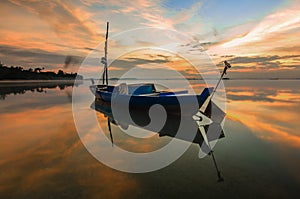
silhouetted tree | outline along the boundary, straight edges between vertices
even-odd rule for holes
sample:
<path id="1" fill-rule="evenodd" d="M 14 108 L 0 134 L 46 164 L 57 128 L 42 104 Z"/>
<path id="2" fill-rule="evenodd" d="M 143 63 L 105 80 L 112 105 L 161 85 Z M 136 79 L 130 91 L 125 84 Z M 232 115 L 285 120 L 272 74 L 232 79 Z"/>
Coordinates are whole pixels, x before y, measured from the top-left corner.
<path id="1" fill-rule="evenodd" d="M 59 70 L 57 74 L 59 76 L 64 76 L 64 72 L 61 70 Z"/>
<path id="2" fill-rule="evenodd" d="M 45 72 L 41 71 L 44 70 L 44 66 L 43 68 L 38 67 L 33 69 L 34 68 L 30 68 L 26 70 L 25 70 L 20 66 L 9 66 L 3 65 L 1 61 L 0 62 L 0 80 L 51 80 L 57 80 L 62 79 L 67 80 L 71 80 L 75 79 L 77 74 L 78 73 L 67 73 L 60 69 L 57 73 L 49 71 Z M 83 79 L 83 77 L 79 75 L 76 78 Z"/>
<path id="3" fill-rule="evenodd" d="M 35 67 L 34 72 L 39 72 L 40 73 L 43 69 L 44 71 L 44 67 L 42 68 L 38 68 L 40 67 L 36 68 Z"/>

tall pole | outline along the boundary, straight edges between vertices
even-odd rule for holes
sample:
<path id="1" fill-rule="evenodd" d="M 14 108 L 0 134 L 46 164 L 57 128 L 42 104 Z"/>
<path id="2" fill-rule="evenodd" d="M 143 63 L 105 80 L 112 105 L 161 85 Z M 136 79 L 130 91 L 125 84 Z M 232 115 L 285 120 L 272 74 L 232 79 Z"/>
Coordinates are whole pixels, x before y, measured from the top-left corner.
<path id="1" fill-rule="evenodd" d="M 106 33 L 106 37 L 104 51 L 105 55 L 104 53 L 104 57 L 102 57 L 101 62 L 103 65 L 104 63 L 104 70 L 102 76 L 102 84 L 106 83 L 107 86 L 108 84 L 108 68 L 107 59 L 108 43 L 108 34 L 109 26 L 109 22 L 107 22 Z"/>
<path id="2" fill-rule="evenodd" d="M 224 61 L 225 68 L 224 66 L 224 68 L 221 76 L 220 79 L 219 79 L 217 84 L 216 85 L 216 86 L 213 91 L 210 98 L 212 99 L 212 98 L 218 87 L 223 77 L 226 73 L 227 69 L 228 69 L 232 66 L 226 61 Z"/>
<path id="3" fill-rule="evenodd" d="M 207 100 L 210 102 L 212 99 L 222 79 L 225 74 L 228 74 L 226 73 L 229 68 L 231 68 L 231 66 L 225 59 L 224 64 L 225 66 L 221 75 L 221 76 L 218 81 L 211 94 L 208 98 Z M 206 110 L 208 105 L 210 104 L 208 103 L 206 104 L 204 104 L 201 108 L 202 110 L 202 107 L 205 111 Z"/>
<path id="4" fill-rule="evenodd" d="M 106 36 L 105 47 L 105 73 L 106 85 L 108 85 L 108 73 L 107 58 L 107 50 L 108 46 L 107 48 L 108 34 L 109 26 L 109 22 L 107 22 Z"/>

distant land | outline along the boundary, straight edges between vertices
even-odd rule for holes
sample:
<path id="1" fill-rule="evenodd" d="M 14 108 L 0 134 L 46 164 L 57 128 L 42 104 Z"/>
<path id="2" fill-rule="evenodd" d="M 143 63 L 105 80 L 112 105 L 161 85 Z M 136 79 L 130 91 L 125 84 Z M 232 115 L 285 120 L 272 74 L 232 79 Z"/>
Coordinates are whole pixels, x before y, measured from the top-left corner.
<path id="1" fill-rule="evenodd" d="M 0 61 L 0 80 L 75 80 L 75 78 L 83 80 L 83 76 L 79 75 L 76 73 L 67 73 L 60 69 L 57 73 L 50 71 L 43 72 L 44 68 L 37 67 L 35 68 L 23 69 L 23 67 L 19 66 L 10 66 L 10 67 L 3 65 Z"/>

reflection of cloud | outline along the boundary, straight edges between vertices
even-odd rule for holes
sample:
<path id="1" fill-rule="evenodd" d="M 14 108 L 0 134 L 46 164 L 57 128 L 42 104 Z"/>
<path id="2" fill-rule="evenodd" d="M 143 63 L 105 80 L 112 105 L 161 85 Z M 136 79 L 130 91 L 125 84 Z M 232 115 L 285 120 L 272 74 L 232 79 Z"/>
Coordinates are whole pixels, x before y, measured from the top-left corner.
<path id="1" fill-rule="evenodd" d="M 114 140 L 114 144 L 119 147 L 127 151 L 138 153 L 145 153 L 158 150 L 162 147 L 166 145 L 170 140 L 170 138 L 164 137 L 165 138 L 159 137 L 159 136 L 157 132 L 153 132 L 149 130 L 144 129 L 138 125 L 134 126 L 130 124 L 129 130 L 138 132 L 141 135 L 152 135 L 149 137 L 141 138 L 137 138 L 128 134 L 126 133 L 128 132 L 123 132 L 122 128 L 121 127 L 114 124 L 112 124 L 112 132 Z M 108 139 L 110 139 L 109 132 L 107 124 L 107 115 L 106 117 L 103 113 L 96 111 L 98 122 L 101 127 L 106 135 Z"/>
<path id="2" fill-rule="evenodd" d="M 260 138 L 266 141 L 271 142 L 275 142 L 281 145 L 298 148 L 300 147 L 300 136 L 294 134 L 294 129 L 291 124 L 295 115 L 288 111 L 282 112 L 280 114 L 271 112 L 264 112 L 262 107 L 257 104 L 256 102 L 252 103 L 248 102 L 247 104 L 243 105 L 239 103 L 234 103 L 240 107 L 230 111 L 232 116 L 233 115 L 241 121 L 243 121 L 243 124 L 251 128 L 254 134 L 255 134 Z M 281 123 L 288 123 L 292 127 L 284 127 Z M 251 111 L 247 107 L 255 107 Z M 285 104 L 281 104 L 282 107 Z M 261 118 L 267 118 L 262 120 Z"/>
<path id="3" fill-rule="evenodd" d="M 255 101 L 274 102 L 275 100 L 271 97 L 277 95 L 277 91 L 271 90 L 263 90 L 265 91 L 259 90 L 259 91 L 257 90 L 250 92 L 239 90 L 228 90 L 226 93 L 226 97 L 231 100 L 238 101 Z"/>
<path id="4" fill-rule="evenodd" d="M 300 145 L 300 137 L 299 133 L 295 131 L 299 126 L 297 119 L 299 114 L 294 110 L 299 110 L 299 105 L 300 99 L 298 94 L 300 89 L 288 89 L 282 84 L 279 88 L 269 87 L 266 88 L 262 87 L 255 87 L 255 85 L 250 85 L 247 87 L 242 86 L 234 87 L 227 87 L 228 92 L 226 95 L 230 100 L 228 106 L 229 112 L 228 110 L 229 115 L 233 116 L 243 122 L 243 124 L 251 128 L 254 134 L 266 141 L 271 142 L 275 142 L 281 145 L 298 148 Z M 291 88 L 291 83 L 289 84 Z"/>
<path id="5" fill-rule="evenodd" d="M 243 87 L 243 89 L 240 88 L 236 89 L 227 89 L 226 96 L 229 100 L 237 101 L 241 101 L 262 102 L 275 102 L 294 103 L 298 103 L 300 99 L 299 98 L 294 92 L 293 90 L 282 90 L 266 89 L 258 87 L 255 89 L 248 87 Z"/>
<path id="6" fill-rule="evenodd" d="M 74 86 L 74 81 L 70 80 L 72 81 L 56 82 L 25 82 L 27 83 L 21 82 L 9 83 L 5 85 L 0 85 L 0 95 L 4 101 L 6 97 L 7 97 L 12 94 L 15 95 L 20 94 L 22 95 L 27 93 L 27 95 L 29 91 L 32 93 L 36 92 L 39 93 L 46 93 L 50 91 L 50 93 L 47 97 L 47 99 L 52 98 L 51 92 L 55 89 L 58 90 L 62 90 L 66 89 L 66 92 L 71 94 L 70 87 L 77 86 L 81 84 L 82 84 L 82 82 L 76 83 Z M 35 106 L 45 104 L 48 106 L 54 103 L 58 102 L 54 98 L 52 102 L 39 101 L 38 97 L 36 96 L 37 99 L 33 99 L 31 100 L 31 104 L 35 104 Z M 17 108 L 21 109 L 25 107 L 22 107 L 23 103 L 19 102 L 18 103 L 17 105 L 13 103 L 12 107 L 8 108 L 10 102 L 8 102 L 4 105 L 9 109 L 14 110 Z M 37 102 L 43 102 L 40 104 Z M 63 102 L 64 101 L 60 101 L 62 104 Z M 42 97 L 43 95 L 39 96 Z"/>
<path id="7" fill-rule="evenodd" d="M 51 196 L 58 198 L 70 197 L 75 198 L 79 196 L 86 198 L 92 198 L 100 195 L 106 198 L 120 198 L 126 192 L 134 190 L 137 186 L 135 181 L 126 174 L 111 169 L 101 164 L 91 157 L 82 144 L 78 137 L 73 121 L 70 106 L 58 105 L 49 108 L 36 110 L 27 110 L 16 113 L 8 113 L 0 115 L 1 125 L 1 136 L 0 143 L 2 147 L 0 153 L 1 156 L 0 165 L 1 172 L 0 185 L 1 196 L 7 198 L 29 198 Z"/>

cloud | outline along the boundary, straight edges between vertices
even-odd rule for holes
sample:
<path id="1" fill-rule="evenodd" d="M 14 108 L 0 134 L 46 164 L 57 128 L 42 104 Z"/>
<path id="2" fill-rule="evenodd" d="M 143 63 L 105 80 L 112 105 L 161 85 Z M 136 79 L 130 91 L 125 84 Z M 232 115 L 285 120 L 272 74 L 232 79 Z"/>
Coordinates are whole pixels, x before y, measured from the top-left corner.
<path id="1" fill-rule="evenodd" d="M 64 64 L 65 62 L 64 68 L 67 68 L 72 65 L 81 63 L 81 62 L 77 57 L 68 55 L 65 59 L 65 60 Z"/>
<path id="2" fill-rule="evenodd" d="M 25 9 L 45 22 L 49 25 L 56 34 L 61 39 L 70 46 L 82 46 L 82 44 L 95 43 L 97 37 L 96 28 L 93 24 L 93 22 L 87 19 L 90 15 L 81 9 L 77 7 L 76 8 L 69 3 L 63 1 L 57 0 L 52 1 L 50 0 L 43 1 L 43 2 L 31 0 L 27 1 L 21 0 L 10 0 L 11 3 Z"/>
<path id="3" fill-rule="evenodd" d="M 10 5 L 11 13 L 16 13 L 11 21 L 19 24 L 20 19 L 24 20 L 24 26 L 10 26 L 3 22 L 11 18 L 8 11 L 4 12 L 6 18 L 1 20 L 5 27 L 1 30 L 2 37 L 0 45 L 14 46 L 31 52 L 37 47 L 46 52 L 51 52 L 55 54 L 85 56 L 96 48 L 97 44 L 103 40 L 105 25 L 106 21 L 111 21 L 110 36 L 132 28 L 150 27 L 181 31 L 189 35 L 195 41 L 187 44 L 191 54 L 206 51 L 215 59 L 228 55 L 238 57 L 253 57 L 253 61 L 245 58 L 241 61 L 236 58 L 233 62 L 237 61 L 238 67 L 234 68 L 242 71 L 242 67 L 249 72 L 254 69 L 250 64 L 255 64 L 255 68 L 278 69 L 297 67 L 295 58 L 289 58 L 273 60 L 269 60 L 254 62 L 261 57 L 283 56 L 293 50 L 293 54 L 298 55 L 299 22 L 298 6 L 283 8 L 265 17 L 257 24 L 258 19 L 249 21 L 245 19 L 243 24 L 233 27 L 229 27 L 224 24 L 226 28 L 220 29 L 212 24 L 205 24 L 206 20 L 202 13 L 205 9 L 201 0 L 194 3 L 189 2 L 183 7 L 175 2 L 169 4 L 161 0 L 139 0 L 135 1 L 115 0 L 108 1 L 102 0 L 81 0 L 74 2 L 66 2 L 59 0 L 39 2 L 32 0 L 9 0 L 5 5 L 5 11 Z M 132 38 L 126 38 L 126 44 L 120 44 L 111 37 L 109 44 L 112 48 L 117 45 L 118 49 L 109 52 L 111 57 L 115 54 L 126 52 L 132 47 L 145 47 L 152 46 L 156 41 L 164 44 L 154 30 L 148 29 L 148 33 L 155 42 L 151 43 L 143 40 L 142 34 Z M 4 59 L 13 61 L 8 64 L 24 64 L 21 62 L 32 63 L 38 60 L 37 64 L 43 64 L 41 58 L 35 58 L 21 57 L 13 60 L 11 55 L 4 55 Z M 142 64 L 139 66 L 146 66 L 141 59 L 132 64 Z M 51 59 L 43 59 L 52 63 Z M 59 62 L 65 62 L 65 58 Z M 117 71 L 120 67 L 115 66 Z M 154 67 L 156 63 L 151 65 Z"/>
<path id="4" fill-rule="evenodd" d="M 277 69 L 289 67 L 299 67 L 299 65 L 298 64 L 294 65 L 286 65 L 283 61 L 292 60 L 298 58 L 300 58 L 300 55 L 287 55 L 285 56 L 273 55 L 271 56 L 243 56 L 239 57 L 229 56 L 222 56 L 222 58 L 230 58 L 228 59 L 227 59 L 233 66 L 231 70 L 235 70 L 264 69 Z M 223 63 L 221 61 L 218 65 L 219 67 L 223 67 Z"/>
<path id="5" fill-rule="evenodd" d="M 171 54 L 167 52 L 161 52 L 161 54 L 156 51 L 148 50 L 140 52 L 135 52 L 131 54 L 128 54 L 119 58 L 111 63 L 109 67 L 110 74 L 114 77 L 119 77 L 123 75 L 136 73 L 133 75 L 143 78 L 145 77 L 150 78 L 181 78 L 180 75 L 189 78 L 199 78 L 200 76 L 199 72 L 196 68 L 192 66 L 190 62 L 179 56 Z M 206 73 L 210 70 L 205 70 Z"/>
<path id="6" fill-rule="evenodd" d="M 273 56 L 261 57 L 260 56 L 254 57 L 235 57 L 231 59 L 229 59 L 230 62 L 234 64 L 239 63 L 253 63 L 262 62 L 278 60 L 280 57 L 277 55 Z"/>
<path id="7" fill-rule="evenodd" d="M 104 23 L 107 19 L 112 22 L 110 33 L 126 30 L 131 27 L 136 28 L 141 26 L 154 27 L 160 27 L 170 29 L 176 29 L 173 27 L 180 23 L 185 23 L 185 21 L 194 16 L 195 12 L 199 9 L 200 2 L 190 6 L 191 9 L 186 9 L 176 12 L 162 6 L 162 1 L 158 0 L 148 1 L 140 0 L 132 2 L 122 1 L 84 0 L 72 3 L 59 0 L 52 1 L 48 0 L 42 2 L 31 0 L 27 1 L 21 0 L 8 0 L 6 7 L 13 8 L 14 16 L 14 22 L 18 21 L 22 18 L 24 25 L 22 31 L 16 30 L 16 28 L 6 27 L 0 32 L 3 36 L 1 43 L 2 45 L 17 46 L 23 49 L 27 47 L 31 53 L 31 49 L 37 47 L 44 51 L 51 51 L 54 53 L 59 51 L 63 54 L 74 54 L 69 52 L 74 50 L 76 54 L 83 56 L 94 49 L 97 44 L 103 39 L 104 29 Z M 41 60 L 38 58 L 29 60 L 27 58 L 26 63 L 32 62 L 36 60 Z M 140 42 L 137 40 L 136 45 L 147 45 Z M 8 64 L 16 64 L 16 60 Z M 113 38 L 109 43 L 113 45 Z M 20 60 L 17 64 L 23 64 Z"/>
<path id="8" fill-rule="evenodd" d="M 131 68 L 137 67 L 146 68 L 150 68 L 146 66 L 150 64 L 151 64 L 151 68 L 155 69 L 154 68 L 155 65 L 152 64 L 160 64 L 167 63 L 169 62 L 168 57 L 168 56 L 163 55 L 159 55 L 155 56 L 156 58 L 152 57 L 155 55 L 150 56 L 149 54 L 149 59 L 145 58 L 133 57 L 129 57 L 121 59 L 118 59 L 112 62 L 111 66 L 118 68 L 123 68 L 124 70 L 128 70 Z"/>
<path id="9" fill-rule="evenodd" d="M 62 2 L 58 0 L 54 1 L 42 1 L 44 2 L 35 1 L 13 0 L 9 1 L 17 5 L 25 8 L 31 12 L 49 23 L 52 28 L 59 34 L 61 33 L 65 33 L 69 31 L 76 31 L 77 33 L 84 34 L 92 35 L 94 32 L 85 25 L 74 13 L 72 9 L 71 5 Z"/>
<path id="10" fill-rule="evenodd" d="M 145 26 L 150 27 L 171 29 L 174 30 L 178 28 L 178 25 L 183 24 L 187 25 L 189 21 L 197 16 L 197 13 L 201 7 L 202 3 L 201 0 L 195 3 L 184 9 L 177 9 L 175 10 L 169 6 L 166 5 L 163 0 L 138 0 L 134 1 L 116 0 L 107 1 L 99 0 L 81 0 L 81 3 L 90 8 L 94 6 L 101 6 L 103 12 L 105 18 L 111 18 L 114 22 L 114 19 L 118 18 L 123 22 L 124 18 L 135 22 L 135 27 Z M 130 26 L 132 25 L 124 22 L 124 24 L 117 24 L 120 25 Z M 194 26 L 190 24 L 190 27 L 194 27 Z"/>
<path id="11" fill-rule="evenodd" d="M 219 35 L 215 41 L 215 43 L 207 48 L 207 52 L 210 54 L 217 54 L 218 56 L 214 57 L 217 62 L 223 61 L 221 56 L 234 55 L 237 57 L 259 57 L 286 56 L 292 54 L 296 55 L 300 54 L 299 48 L 296 48 L 299 46 L 300 28 L 300 22 L 299 3 L 291 2 L 284 7 L 282 7 L 260 20 L 248 22 L 242 24 L 225 30 Z M 295 62 L 291 63 L 293 58 L 286 57 L 278 60 L 280 63 L 266 63 L 263 65 L 268 65 L 270 69 L 277 68 L 276 64 L 279 65 L 279 69 L 283 69 L 284 66 L 291 65 L 297 67 Z M 250 70 L 246 72 L 251 72 Z"/>
<path id="12" fill-rule="evenodd" d="M 0 45 L 0 53 L 1 57 L 5 57 L 4 58 L 3 62 L 10 62 L 9 63 L 18 65 L 20 62 L 26 66 L 30 67 L 40 65 L 45 65 L 53 69 L 59 67 L 60 64 L 61 68 L 64 64 L 67 56 L 62 54 L 54 53 L 39 49 L 22 49 L 11 46 Z M 76 59 L 78 64 L 83 60 L 83 57 L 75 56 L 71 56 Z M 17 56 L 19 60 L 15 61 L 15 59 Z"/>
<path id="13" fill-rule="evenodd" d="M 255 42 L 259 42 L 269 38 L 274 35 L 281 33 L 287 33 L 300 27 L 300 19 L 299 6 L 292 5 L 294 6 L 293 7 L 276 12 L 266 17 L 255 27 L 245 35 L 242 37 L 237 38 L 227 42 L 221 46 L 225 48 L 244 45 Z"/>

